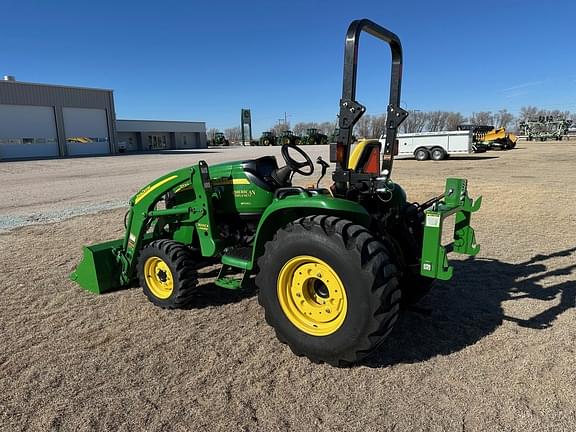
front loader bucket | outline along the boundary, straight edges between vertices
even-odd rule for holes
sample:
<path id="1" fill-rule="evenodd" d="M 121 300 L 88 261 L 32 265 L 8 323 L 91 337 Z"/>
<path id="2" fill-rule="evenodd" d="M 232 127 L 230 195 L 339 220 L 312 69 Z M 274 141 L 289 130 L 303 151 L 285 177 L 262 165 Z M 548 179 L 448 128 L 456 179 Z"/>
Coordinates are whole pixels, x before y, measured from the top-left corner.
<path id="1" fill-rule="evenodd" d="M 83 247 L 83 258 L 77 267 L 75 271 L 70 274 L 70 279 L 76 282 L 85 290 L 98 294 L 114 290 L 122 287 L 121 276 L 122 268 L 120 263 L 117 259 L 116 250 L 122 248 L 124 240 L 121 239 Z"/>

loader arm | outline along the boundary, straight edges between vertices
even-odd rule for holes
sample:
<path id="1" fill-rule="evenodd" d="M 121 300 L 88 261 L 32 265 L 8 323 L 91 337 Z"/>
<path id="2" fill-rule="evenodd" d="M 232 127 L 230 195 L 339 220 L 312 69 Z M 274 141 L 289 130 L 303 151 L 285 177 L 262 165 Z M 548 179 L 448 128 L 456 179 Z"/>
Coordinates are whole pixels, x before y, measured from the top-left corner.
<path id="1" fill-rule="evenodd" d="M 196 165 L 172 172 L 147 185 L 129 200 L 130 207 L 126 219 L 126 230 L 123 239 L 83 247 L 84 257 L 70 278 L 89 291 L 100 293 L 127 286 L 133 280 L 138 254 L 148 236 L 147 232 L 151 225 L 160 218 L 177 218 L 208 233 L 204 236 L 200 236 L 200 244 L 203 254 L 212 255 L 217 247 L 212 231 L 213 224 L 210 198 L 211 194 L 211 185 L 208 173 L 208 166 L 203 160 Z M 194 190 L 194 198 L 184 204 L 169 208 L 157 209 L 157 204 L 170 192 L 177 193 L 186 189 Z"/>

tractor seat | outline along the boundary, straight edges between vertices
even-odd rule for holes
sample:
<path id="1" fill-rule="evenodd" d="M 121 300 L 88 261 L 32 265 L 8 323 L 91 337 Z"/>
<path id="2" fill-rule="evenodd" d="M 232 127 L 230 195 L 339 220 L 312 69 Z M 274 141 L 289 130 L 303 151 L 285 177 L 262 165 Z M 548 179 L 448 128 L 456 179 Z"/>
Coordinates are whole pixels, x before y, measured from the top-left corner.
<path id="1" fill-rule="evenodd" d="M 266 190 L 273 192 L 280 186 L 276 180 L 272 176 L 273 172 L 278 169 L 277 159 L 273 156 L 265 156 L 260 158 L 243 161 L 241 165 L 249 181 Z"/>

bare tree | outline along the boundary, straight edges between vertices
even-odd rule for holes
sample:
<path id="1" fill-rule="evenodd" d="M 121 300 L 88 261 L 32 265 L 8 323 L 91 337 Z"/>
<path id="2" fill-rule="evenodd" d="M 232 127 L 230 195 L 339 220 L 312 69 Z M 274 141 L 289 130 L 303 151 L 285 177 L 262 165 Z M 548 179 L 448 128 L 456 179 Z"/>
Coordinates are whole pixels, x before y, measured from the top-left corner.
<path id="1" fill-rule="evenodd" d="M 533 106 L 523 106 L 525 107 L 521 107 L 518 119 L 520 121 L 526 121 L 537 117 L 540 110 L 537 107 Z"/>
<path id="2" fill-rule="evenodd" d="M 410 111 L 408 116 L 405 121 L 401 125 L 401 131 L 405 133 L 413 133 L 420 132 L 424 131 L 426 125 L 427 119 L 427 113 L 420 111 Z"/>
<path id="3" fill-rule="evenodd" d="M 293 130 L 294 134 L 297 135 L 301 136 L 305 133 L 307 129 L 314 128 L 319 129 L 319 124 L 315 122 L 301 122 L 294 125 Z"/>
<path id="4" fill-rule="evenodd" d="M 281 135 L 281 133 L 287 130 L 290 130 L 290 122 L 280 122 L 273 126 L 270 130 L 275 136 Z"/>
<path id="5" fill-rule="evenodd" d="M 371 135 L 370 133 L 371 138 L 378 138 L 385 133 L 386 125 L 386 114 L 382 114 L 377 116 L 372 116 L 371 122 L 370 127 L 371 125 Z"/>
<path id="6" fill-rule="evenodd" d="M 218 129 L 214 128 L 209 128 L 207 132 L 207 137 L 209 140 L 213 140 L 214 139 L 215 135 L 218 131 Z"/>
<path id="7" fill-rule="evenodd" d="M 461 124 L 465 123 L 467 120 L 461 113 L 457 112 L 448 112 L 446 118 L 446 122 L 445 124 L 446 130 L 452 131 L 457 130 L 458 126 Z"/>
<path id="8" fill-rule="evenodd" d="M 505 109 L 502 109 L 497 112 L 499 113 L 494 114 L 494 126 L 497 128 L 506 128 L 513 123 L 514 119 L 514 116 Z"/>
<path id="9" fill-rule="evenodd" d="M 494 125 L 494 117 L 492 113 L 490 112 L 479 112 L 477 113 L 473 113 L 470 119 L 471 124 L 482 125 Z"/>
<path id="10" fill-rule="evenodd" d="M 439 111 L 428 112 L 428 122 L 427 129 L 430 131 L 442 131 L 446 129 L 446 125 L 449 112 Z"/>
<path id="11" fill-rule="evenodd" d="M 229 128 L 224 130 L 224 133 L 227 139 L 232 142 L 237 142 L 241 140 L 241 129 L 238 125 L 238 127 Z"/>
<path id="12" fill-rule="evenodd" d="M 292 130 L 293 130 L 294 134 L 298 135 L 302 135 L 304 131 L 308 128 L 308 125 L 309 123 L 300 122 L 295 124 Z"/>
<path id="13" fill-rule="evenodd" d="M 333 134 L 334 130 L 337 126 L 337 123 L 325 121 L 326 122 L 319 123 L 318 126 L 319 131 L 329 137 Z"/>
<path id="14" fill-rule="evenodd" d="M 356 124 L 354 128 L 354 132 L 353 133 L 359 137 L 364 138 L 369 138 L 371 132 L 371 128 L 372 116 L 365 114 L 359 120 Z"/>

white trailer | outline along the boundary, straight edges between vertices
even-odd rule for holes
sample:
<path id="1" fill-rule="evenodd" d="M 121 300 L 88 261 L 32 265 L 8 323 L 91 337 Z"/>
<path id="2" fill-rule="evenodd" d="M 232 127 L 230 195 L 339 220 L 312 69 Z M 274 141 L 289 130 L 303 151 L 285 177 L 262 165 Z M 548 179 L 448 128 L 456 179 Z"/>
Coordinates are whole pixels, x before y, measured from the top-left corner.
<path id="1" fill-rule="evenodd" d="M 432 132 L 412 133 L 398 134 L 398 156 L 410 156 L 420 161 L 429 159 L 436 160 L 441 160 L 445 159 L 450 155 L 464 155 L 474 153 L 472 131 L 443 131 L 441 132 Z M 384 144 L 384 137 L 379 140 Z"/>

